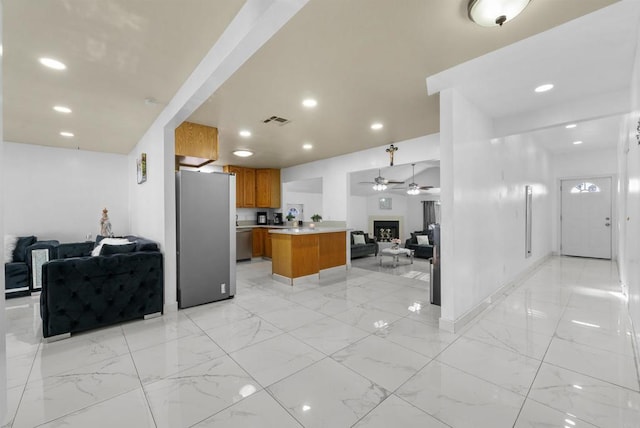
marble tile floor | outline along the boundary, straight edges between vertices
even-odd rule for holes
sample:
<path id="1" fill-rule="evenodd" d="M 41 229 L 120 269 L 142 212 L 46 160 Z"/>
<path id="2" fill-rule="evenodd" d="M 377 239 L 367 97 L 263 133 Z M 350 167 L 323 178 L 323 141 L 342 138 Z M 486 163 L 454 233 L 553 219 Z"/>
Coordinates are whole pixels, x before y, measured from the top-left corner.
<path id="1" fill-rule="evenodd" d="M 414 257 L 413 264 L 408 257 L 400 257 L 397 266 L 394 267 L 390 257 L 384 257 L 380 264 L 380 255 L 377 256 L 371 256 L 356 258 L 351 260 L 352 266 L 362 269 L 369 270 L 375 272 L 386 273 L 391 275 L 404 277 L 428 282 L 430 279 L 430 262 L 426 259 Z"/>
<path id="2" fill-rule="evenodd" d="M 9 412 L 2 422 L 4 427 L 345 427 L 520 427 L 640 427 L 640 392 L 624 299 L 619 293 L 615 262 L 557 257 L 544 262 L 532 275 L 456 335 L 438 329 L 439 308 L 428 303 L 429 282 L 403 275 L 407 271 L 382 272 L 354 266 L 350 271 L 323 276 L 320 282 L 291 287 L 270 280 L 270 262 L 259 260 L 238 264 L 237 298 L 167 314 L 157 319 L 135 321 L 74 336 L 64 341 L 42 344 L 37 296 L 6 301 Z"/>

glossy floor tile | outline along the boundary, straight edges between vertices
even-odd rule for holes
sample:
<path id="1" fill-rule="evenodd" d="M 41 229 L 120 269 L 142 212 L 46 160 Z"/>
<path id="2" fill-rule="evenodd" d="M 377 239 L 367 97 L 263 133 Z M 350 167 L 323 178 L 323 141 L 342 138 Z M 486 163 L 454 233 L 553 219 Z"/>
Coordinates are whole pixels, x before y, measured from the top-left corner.
<path id="1" fill-rule="evenodd" d="M 428 264 L 418 260 L 393 268 L 370 256 L 354 261 L 352 270 L 322 275 L 320 280 L 292 287 L 272 280 L 270 261 L 256 260 L 237 264 L 237 297 L 172 313 L 155 319 L 135 321 L 75 335 L 69 339 L 49 344 L 42 343 L 38 295 L 6 301 L 8 384 L 8 412 L 1 427 L 331 427 L 521 428 L 538 427 L 638 427 L 640 419 L 640 391 L 624 298 L 620 293 L 615 262 L 557 257 L 549 259 L 456 335 L 437 328 L 441 308 L 429 304 Z"/>

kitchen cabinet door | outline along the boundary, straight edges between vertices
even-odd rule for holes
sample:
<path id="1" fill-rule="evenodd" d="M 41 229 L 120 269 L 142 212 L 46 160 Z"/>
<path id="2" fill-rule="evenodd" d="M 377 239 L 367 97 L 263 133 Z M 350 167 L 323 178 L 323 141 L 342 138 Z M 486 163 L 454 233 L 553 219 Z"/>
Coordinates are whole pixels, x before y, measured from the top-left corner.
<path id="1" fill-rule="evenodd" d="M 253 246 L 252 257 L 261 257 L 264 253 L 264 245 L 263 228 L 253 228 L 252 233 L 253 242 Z"/>
<path id="2" fill-rule="evenodd" d="M 231 165 L 227 165 L 223 167 L 223 172 L 231 173 L 235 174 L 236 178 L 236 207 L 241 208 L 245 207 L 244 202 L 244 177 L 243 168 Z"/>
<path id="3" fill-rule="evenodd" d="M 263 229 L 265 233 L 264 238 L 264 256 L 270 258 L 272 258 L 272 243 L 271 234 L 269 233 L 269 229 Z"/>
<path id="4" fill-rule="evenodd" d="M 243 206 L 249 208 L 256 207 L 256 202 L 255 198 L 256 190 L 256 170 L 251 168 L 243 168 L 243 174 L 244 172 L 243 181 L 244 190 L 243 199 Z"/>
<path id="5" fill-rule="evenodd" d="M 257 169 L 255 177 L 256 183 L 256 206 L 260 208 L 280 208 L 281 196 L 280 170 L 276 169 Z"/>

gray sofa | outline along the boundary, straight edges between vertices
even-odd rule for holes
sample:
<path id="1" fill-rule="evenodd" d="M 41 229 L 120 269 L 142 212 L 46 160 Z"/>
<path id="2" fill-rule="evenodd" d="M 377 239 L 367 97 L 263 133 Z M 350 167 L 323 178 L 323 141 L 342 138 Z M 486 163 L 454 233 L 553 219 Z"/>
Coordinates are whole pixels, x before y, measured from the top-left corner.
<path id="1" fill-rule="evenodd" d="M 5 294 L 6 298 L 16 297 L 29 295 L 33 290 L 32 250 L 44 249 L 48 250 L 49 260 L 55 258 L 58 241 L 53 240 L 45 241 L 38 241 L 36 236 L 24 236 L 18 238 L 12 257 L 12 263 L 5 263 Z"/>
<path id="2" fill-rule="evenodd" d="M 416 257 L 428 259 L 433 257 L 433 234 L 432 230 L 425 230 L 421 231 L 416 231 L 411 233 L 411 237 L 405 241 L 405 248 L 409 249 L 414 250 L 414 256 Z M 419 245 L 417 239 L 417 235 L 424 235 L 428 236 L 429 240 L 429 245 Z"/>
<path id="3" fill-rule="evenodd" d="M 375 238 L 370 238 L 368 234 L 362 231 L 352 231 L 350 234 L 351 259 L 361 257 L 378 254 L 378 245 Z M 354 235 L 364 235 L 365 244 L 354 244 Z"/>

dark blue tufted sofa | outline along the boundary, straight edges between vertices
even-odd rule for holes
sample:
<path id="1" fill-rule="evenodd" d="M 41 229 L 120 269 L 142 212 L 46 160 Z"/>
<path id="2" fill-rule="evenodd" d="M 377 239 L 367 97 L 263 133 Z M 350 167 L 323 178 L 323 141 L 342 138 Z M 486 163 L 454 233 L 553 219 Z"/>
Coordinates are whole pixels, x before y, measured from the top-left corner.
<path id="1" fill-rule="evenodd" d="M 132 242 L 136 242 L 135 251 L 130 253 L 91 257 L 90 253 L 94 246 L 93 242 L 83 243 L 60 244 L 58 248 L 58 259 L 43 264 L 43 284 L 40 302 L 43 325 L 43 334 L 45 338 L 97 328 L 162 312 L 164 295 L 163 266 L 163 256 L 155 242 L 133 236 L 126 236 Z"/>

